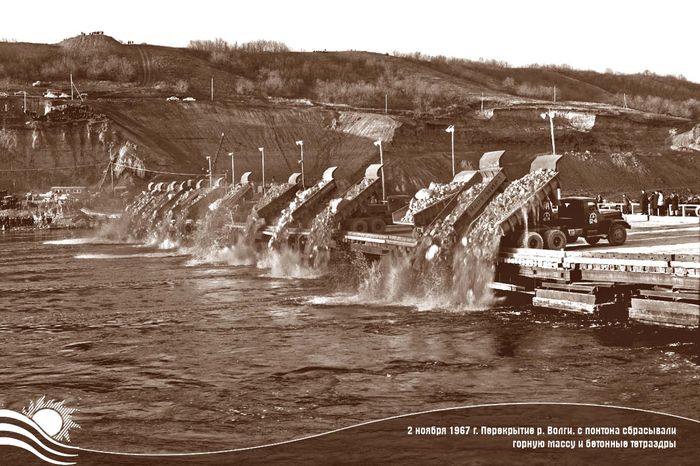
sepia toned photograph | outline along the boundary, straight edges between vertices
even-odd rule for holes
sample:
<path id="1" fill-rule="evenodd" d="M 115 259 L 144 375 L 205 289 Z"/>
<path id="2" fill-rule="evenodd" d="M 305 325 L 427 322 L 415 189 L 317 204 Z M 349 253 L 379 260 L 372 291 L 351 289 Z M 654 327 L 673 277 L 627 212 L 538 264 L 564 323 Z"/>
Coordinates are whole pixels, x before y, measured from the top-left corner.
<path id="1" fill-rule="evenodd" d="M 272 0 L 265 2 L 170 1 L 70 2 L 9 0 L 0 9 L 0 465 L 469 464 L 477 465 L 606 464 L 695 465 L 700 453 L 700 62 L 694 55 L 700 6 L 676 0 L 649 3 L 533 1 L 463 2 Z"/>

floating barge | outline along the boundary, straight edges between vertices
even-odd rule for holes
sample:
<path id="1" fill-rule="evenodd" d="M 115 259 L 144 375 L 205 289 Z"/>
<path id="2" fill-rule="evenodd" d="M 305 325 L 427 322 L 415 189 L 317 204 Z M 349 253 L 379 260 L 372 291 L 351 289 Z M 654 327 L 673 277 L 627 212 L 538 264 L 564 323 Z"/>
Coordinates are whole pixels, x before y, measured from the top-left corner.
<path id="1" fill-rule="evenodd" d="M 535 306 L 585 314 L 603 318 L 626 318 L 640 323 L 672 327 L 696 329 L 700 328 L 700 254 L 667 254 L 590 251 L 558 251 L 517 248 L 501 250 L 497 267 L 495 289 L 518 295 Z"/>

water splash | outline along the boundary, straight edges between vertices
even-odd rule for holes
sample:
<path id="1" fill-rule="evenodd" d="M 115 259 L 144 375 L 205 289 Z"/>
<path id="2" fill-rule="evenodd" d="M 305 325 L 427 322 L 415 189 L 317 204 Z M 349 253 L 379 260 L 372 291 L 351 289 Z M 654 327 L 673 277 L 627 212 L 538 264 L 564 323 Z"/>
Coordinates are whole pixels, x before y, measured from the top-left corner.
<path id="1" fill-rule="evenodd" d="M 277 278 L 296 278 L 309 279 L 320 278 L 325 273 L 308 264 L 308 262 L 301 252 L 284 245 L 279 248 L 271 248 L 263 252 L 256 265 L 260 269 L 269 269 L 268 275 Z"/>
<path id="2" fill-rule="evenodd" d="M 72 245 L 100 245 L 121 244 L 121 242 L 116 243 L 105 239 L 98 236 L 93 237 L 69 238 L 58 240 L 51 240 L 45 241 L 41 244 L 50 245 L 57 245 L 61 246 Z"/>
<path id="3" fill-rule="evenodd" d="M 440 254 L 445 254 L 452 250 L 457 240 L 455 227 L 455 223 L 463 216 L 474 201 L 488 185 L 488 181 L 482 181 L 461 193 L 457 199 L 455 207 L 442 221 L 437 221 L 423 238 L 420 245 L 416 251 L 416 257 L 419 262 L 424 258 L 429 261 L 437 259 Z"/>
<path id="4" fill-rule="evenodd" d="M 310 261 L 313 268 L 318 269 L 324 269 L 330 260 L 330 250 L 332 235 L 334 228 L 337 224 L 335 221 L 335 210 L 342 199 L 337 198 L 330 201 L 329 205 L 325 208 L 315 217 L 311 227 L 308 239 L 304 249 L 304 255 Z"/>
<path id="5" fill-rule="evenodd" d="M 224 263 L 230 265 L 254 265 L 256 261 L 256 253 L 253 240 L 246 235 L 245 231 L 241 231 L 236 224 L 235 219 L 239 209 L 241 199 L 250 188 L 249 184 L 239 184 L 222 197 L 209 205 L 206 214 L 193 235 L 191 247 L 186 250 L 193 256 L 190 265 L 208 263 Z"/>
<path id="6" fill-rule="evenodd" d="M 152 252 L 150 253 L 120 254 L 94 253 L 79 254 L 74 257 L 77 259 L 102 260 L 122 259 L 143 258 L 166 258 L 183 256 L 183 254 L 176 252 Z"/>
<path id="7" fill-rule="evenodd" d="M 163 238 L 154 231 L 146 240 L 143 244 L 144 247 L 154 247 L 158 249 L 164 250 L 168 250 L 175 249 L 179 247 L 179 243 L 171 238 Z"/>
<path id="8" fill-rule="evenodd" d="M 223 264 L 231 266 L 251 266 L 257 264 L 257 255 L 255 249 L 248 244 L 240 237 L 232 246 L 217 246 L 213 245 L 206 248 L 199 246 L 195 246 L 189 249 L 182 250 L 191 255 L 191 259 L 186 262 L 185 266 L 194 266 L 206 264 Z"/>
<path id="9" fill-rule="evenodd" d="M 311 262 L 314 268 L 320 269 L 324 269 L 330 260 L 330 254 L 332 235 L 334 228 L 338 226 L 339 222 L 338 215 L 342 206 L 352 206 L 352 203 L 364 192 L 377 182 L 377 178 L 364 178 L 344 193 L 342 197 L 332 199 L 329 203 L 314 219 L 312 223 L 307 243 L 304 252 Z"/>
<path id="10" fill-rule="evenodd" d="M 281 196 L 290 189 L 296 185 L 292 183 L 284 183 L 280 184 L 273 184 L 269 186 L 262 198 L 259 199 L 249 213 L 246 219 L 243 235 L 248 240 L 251 245 L 254 241 L 254 236 L 257 232 L 259 228 L 263 226 L 263 222 L 258 213 L 262 208 L 268 205 L 274 200 Z"/>
<path id="11" fill-rule="evenodd" d="M 450 270 L 441 263 L 426 264 L 420 268 L 416 268 L 410 254 L 398 252 L 384 256 L 377 261 L 370 261 L 363 255 L 358 253 L 351 258 L 350 265 L 351 276 L 346 276 L 338 285 L 338 289 L 345 292 L 333 298 L 339 303 L 346 302 L 352 304 L 391 305 L 415 307 L 420 310 L 438 309 L 454 310 L 449 284 Z"/>

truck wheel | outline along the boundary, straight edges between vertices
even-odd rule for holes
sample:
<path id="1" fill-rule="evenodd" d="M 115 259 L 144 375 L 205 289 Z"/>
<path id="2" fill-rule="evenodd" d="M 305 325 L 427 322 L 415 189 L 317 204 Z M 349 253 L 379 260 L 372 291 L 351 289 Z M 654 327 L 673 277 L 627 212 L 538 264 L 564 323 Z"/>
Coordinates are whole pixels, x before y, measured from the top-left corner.
<path id="1" fill-rule="evenodd" d="M 556 250 L 561 250 L 565 248 L 567 241 L 565 234 L 559 230 L 552 229 L 545 232 L 544 239 L 547 249 Z"/>
<path id="2" fill-rule="evenodd" d="M 567 233 L 565 233 L 567 241 L 567 244 L 574 243 L 578 240 L 578 235 L 570 235 Z"/>
<path id="3" fill-rule="evenodd" d="M 608 242 L 613 246 L 620 246 L 624 244 L 626 240 L 627 232 L 626 234 L 626 229 L 623 225 L 619 224 L 613 224 L 610 228 L 608 234 Z"/>
<path id="4" fill-rule="evenodd" d="M 352 221 L 351 226 L 351 230 L 357 232 L 368 232 L 369 230 L 368 222 L 364 219 L 356 219 Z"/>
<path id="5" fill-rule="evenodd" d="M 586 237 L 585 240 L 588 244 L 592 245 L 596 244 L 600 241 L 600 237 Z"/>
<path id="6" fill-rule="evenodd" d="M 539 233 L 535 232 L 528 232 L 527 234 L 523 234 L 519 246 L 532 249 L 542 249 L 544 245 L 544 241 L 542 237 Z"/>
<path id="7" fill-rule="evenodd" d="M 381 233 L 385 232 L 386 224 L 383 219 L 379 218 L 373 218 L 370 220 L 369 227 L 369 231 L 373 233 Z"/>

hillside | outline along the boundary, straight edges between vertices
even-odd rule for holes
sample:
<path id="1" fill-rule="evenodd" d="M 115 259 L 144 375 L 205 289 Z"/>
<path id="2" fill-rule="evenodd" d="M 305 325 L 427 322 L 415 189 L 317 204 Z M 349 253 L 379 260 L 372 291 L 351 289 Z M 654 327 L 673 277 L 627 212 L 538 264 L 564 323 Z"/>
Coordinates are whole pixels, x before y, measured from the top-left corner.
<path id="1" fill-rule="evenodd" d="M 415 56 L 400 57 L 362 52 L 313 52 L 265 51 L 266 43 L 245 47 L 199 43 L 197 48 L 181 49 L 142 44 L 124 44 L 102 34 L 71 37 L 57 45 L 0 43 L 0 93 L 0 116 L 0 161 L 12 171 L 0 171 L 0 188 L 12 183 L 18 189 L 44 189 L 53 184 L 97 183 L 109 158 L 109 147 L 142 161 L 147 169 L 195 174 L 204 172 L 205 156 L 215 154 L 221 132 L 226 134 L 215 172 L 222 173 L 230 167 L 229 151 L 235 152 L 237 171 L 259 171 L 259 146 L 265 146 L 269 177 L 281 180 L 297 169 L 298 150 L 293 141 L 303 138 L 309 178 L 317 177 L 328 165 L 339 165 L 338 175 L 346 182 L 357 177 L 378 156 L 373 140 L 384 140 L 389 191 L 410 193 L 433 180 L 446 181 L 450 176 L 449 137 L 443 130 L 448 124 L 456 124 L 456 157 L 462 167 L 474 166 L 483 151 L 506 149 L 506 169 L 512 177 L 523 173 L 534 155 L 550 151 L 549 126 L 539 114 L 554 108 L 558 152 L 565 153 L 562 181 L 567 191 L 615 193 L 658 188 L 695 189 L 700 175 L 697 102 L 700 98 L 700 85 L 669 76 L 606 74 L 560 68 L 510 68 L 500 64 Z M 68 90 L 67 75 L 71 72 L 80 91 L 89 94 L 85 103 L 50 101 L 55 107 L 68 104 L 45 115 L 48 100 L 40 96 L 45 88 Z M 666 115 L 621 107 L 614 102 L 628 88 L 628 103 L 652 104 L 666 110 Z M 23 100 L 16 90 L 27 90 L 32 119 L 22 114 Z M 537 99 L 537 92 L 550 92 L 557 87 L 557 104 Z M 165 102 L 165 96 L 195 96 L 196 102 Z M 118 182 L 139 184 L 148 180 L 126 175 Z M 214 102 L 209 102 L 211 78 L 215 85 Z M 389 113 L 383 112 L 384 97 L 388 95 Z M 483 92 L 486 113 L 479 112 Z M 35 80 L 44 81 L 38 89 L 30 85 Z"/>
<path id="2" fill-rule="evenodd" d="M 144 44 L 125 44 L 103 34 L 86 34 L 67 39 L 55 45 L 0 42 L 0 88 L 18 90 L 37 80 L 45 81 L 65 87 L 70 72 L 83 90 L 101 93 L 118 91 L 159 96 L 174 92 L 204 98 L 209 97 L 211 78 L 215 80 L 215 94 L 221 97 L 244 96 L 248 95 L 307 99 L 364 107 L 384 108 L 384 95 L 388 95 L 390 109 L 424 112 L 454 104 L 467 106 L 479 101 L 483 92 L 487 102 L 499 103 L 533 99 L 552 100 L 555 90 L 558 101 L 594 102 L 624 106 L 625 97 L 629 108 L 696 119 L 700 117 L 700 85 L 678 77 L 656 75 L 649 72 L 631 75 L 575 70 L 565 66 L 511 67 L 501 62 L 489 61 L 484 62 L 424 56 L 417 54 L 396 56 L 365 52 L 290 52 L 280 43 L 261 41 L 248 44 L 229 44 L 223 41 L 192 41 L 190 48 L 182 49 Z"/>

